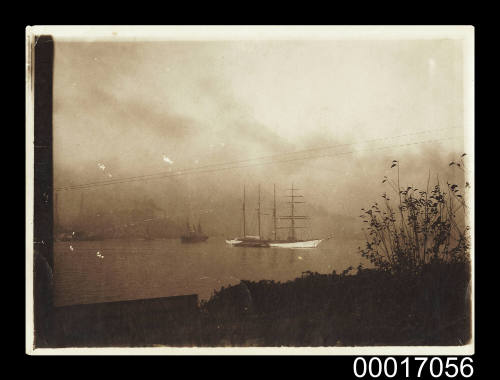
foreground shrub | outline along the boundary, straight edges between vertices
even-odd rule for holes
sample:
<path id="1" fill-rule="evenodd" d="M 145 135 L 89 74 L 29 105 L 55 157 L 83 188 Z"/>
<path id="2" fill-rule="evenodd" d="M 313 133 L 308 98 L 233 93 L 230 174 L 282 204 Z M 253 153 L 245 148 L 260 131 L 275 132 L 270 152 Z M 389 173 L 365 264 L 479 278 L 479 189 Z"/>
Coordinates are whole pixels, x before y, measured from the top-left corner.
<path id="1" fill-rule="evenodd" d="M 430 188 L 430 172 L 427 182 L 426 189 L 422 190 L 411 186 L 405 187 L 400 186 L 399 175 L 400 163 L 394 159 L 390 168 L 397 168 L 397 176 L 396 181 L 384 176 L 383 183 L 387 183 L 392 189 L 394 195 L 390 199 L 386 192 L 382 196 L 383 204 L 374 203 L 368 210 L 361 209 L 364 213 L 360 216 L 368 226 L 364 230 L 367 241 L 365 247 L 360 250 L 361 255 L 369 260 L 377 268 L 392 272 L 419 272 L 425 264 L 434 262 L 455 263 L 465 263 L 469 261 L 469 251 L 470 241 L 468 232 L 469 227 L 465 225 L 465 219 L 467 208 L 463 193 L 458 184 L 451 184 L 446 181 L 446 188 L 436 178 L 436 183 Z M 458 162 L 451 162 L 450 165 L 464 170 L 463 154 Z"/>

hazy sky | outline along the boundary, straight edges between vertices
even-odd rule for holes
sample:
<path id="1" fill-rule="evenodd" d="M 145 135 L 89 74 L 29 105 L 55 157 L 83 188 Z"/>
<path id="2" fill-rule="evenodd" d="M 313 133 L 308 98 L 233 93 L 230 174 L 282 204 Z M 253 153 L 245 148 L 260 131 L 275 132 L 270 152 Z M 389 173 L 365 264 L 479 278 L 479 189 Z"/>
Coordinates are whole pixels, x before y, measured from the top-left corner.
<path id="1" fill-rule="evenodd" d="M 461 129 L 442 130 L 446 128 L 464 128 L 462 44 L 456 40 L 326 41 L 111 42 L 70 42 L 56 40 L 54 74 L 54 162 L 56 187 L 60 186 L 160 172 L 331 145 L 357 143 L 388 136 L 392 139 L 327 151 L 342 153 L 358 148 L 364 152 L 298 162 L 221 172 L 143 185 L 143 189 L 165 189 L 177 182 L 179 195 L 196 198 L 206 191 L 221 197 L 231 194 L 239 198 L 243 182 L 254 187 L 261 181 L 270 192 L 274 181 L 283 187 L 294 180 L 316 203 L 330 206 L 334 212 L 352 215 L 379 194 L 381 177 L 386 174 L 391 160 L 400 159 L 410 182 L 426 177 L 430 167 L 437 172 L 446 171 L 450 157 L 462 153 L 464 143 L 460 139 L 371 151 L 375 148 L 461 135 Z M 119 185 L 119 189 L 138 189 L 133 185 Z M 414 134 L 438 128 L 435 133 Z M 66 194 L 66 202 L 76 199 Z"/>

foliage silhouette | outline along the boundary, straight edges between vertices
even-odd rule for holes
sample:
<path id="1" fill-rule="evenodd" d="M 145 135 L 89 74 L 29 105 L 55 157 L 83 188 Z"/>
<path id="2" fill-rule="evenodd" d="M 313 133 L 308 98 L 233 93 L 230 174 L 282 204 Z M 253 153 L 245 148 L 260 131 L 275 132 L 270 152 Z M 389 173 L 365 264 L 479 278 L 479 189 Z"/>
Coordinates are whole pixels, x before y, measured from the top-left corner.
<path id="1" fill-rule="evenodd" d="M 392 272 L 419 272 L 425 264 L 433 262 L 468 263 L 470 242 L 469 233 L 469 227 L 464 223 L 467 210 L 464 195 L 457 184 L 446 183 L 445 190 L 437 177 L 435 185 L 430 189 L 430 171 L 428 177 L 426 190 L 420 190 L 412 186 L 401 187 L 399 179 L 400 162 L 393 160 L 391 168 L 397 167 L 397 177 L 396 181 L 384 176 L 382 183 L 389 184 L 396 196 L 395 201 L 385 193 L 381 196 L 384 200 L 382 206 L 376 202 L 367 210 L 363 208 L 360 216 L 367 225 L 363 230 L 367 240 L 366 245 L 363 249 L 359 249 L 362 256 L 366 258 L 377 268 Z M 457 162 L 452 161 L 449 165 L 464 170 L 464 153 Z M 465 188 L 471 187 L 467 182 Z"/>

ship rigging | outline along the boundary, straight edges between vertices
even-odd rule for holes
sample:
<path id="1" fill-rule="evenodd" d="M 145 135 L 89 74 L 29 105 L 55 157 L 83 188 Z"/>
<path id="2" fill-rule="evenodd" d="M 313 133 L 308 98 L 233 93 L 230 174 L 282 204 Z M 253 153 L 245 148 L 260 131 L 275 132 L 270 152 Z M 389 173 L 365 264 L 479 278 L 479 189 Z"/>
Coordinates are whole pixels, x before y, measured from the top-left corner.
<path id="1" fill-rule="evenodd" d="M 280 216 L 277 215 L 276 197 L 276 185 L 273 186 L 273 232 L 272 230 L 273 239 L 262 239 L 261 220 L 262 213 L 260 184 L 258 188 L 257 219 L 258 225 L 258 236 L 250 236 L 246 234 L 246 190 L 244 186 L 243 193 L 242 215 L 243 219 L 243 236 L 232 239 L 227 239 L 225 242 L 235 247 L 290 248 L 316 248 L 325 239 L 315 239 L 303 240 L 297 238 L 296 230 L 306 228 L 305 226 L 297 225 L 295 221 L 310 219 L 304 215 L 297 215 L 296 210 L 296 205 L 306 203 L 302 200 L 303 196 L 296 193 L 299 189 L 294 188 L 293 183 L 291 188 L 286 190 L 291 191 L 290 195 L 284 196 L 291 199 L 286 203 L 290 203 L 290 215 Z M 285 240 L 279 240 L 277 234 L 278 230 L 288 230 L 288 238 Z M 290 220 L 290 226 L 278 226 L 278 219 L 283 220 Z"/>

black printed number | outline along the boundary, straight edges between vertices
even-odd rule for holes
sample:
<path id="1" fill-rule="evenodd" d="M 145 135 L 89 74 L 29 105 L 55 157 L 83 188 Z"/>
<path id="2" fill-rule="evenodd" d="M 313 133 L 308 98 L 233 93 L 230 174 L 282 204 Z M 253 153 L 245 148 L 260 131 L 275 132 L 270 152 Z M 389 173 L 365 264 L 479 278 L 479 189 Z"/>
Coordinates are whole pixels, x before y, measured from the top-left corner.
<path id="1" fill-rule="evenodd" d="M 388 378 L 392 378 L 396 376 L 398 368 L 398 364 L 395 358 L 391 357 L 387 357 L 383 362 L 380 358 L 376 357 L 372 357 L 368 362 L 362 357 L 357 357 L 354 362 L 354 373 L 356 377 L 360 378 L 364 377 L 368 373 L 369 377 L 373 378 L 377 378 L 383 375 Z"/>
<path id="2" fill-rule="evenodd" d="M 444 363 L 442 359 L 438 357 L 434 357 L 430 359 L 427 357 L 415 357 L 416 365 L 414 368 L 417 373 L 417 378 L 421 378 L 424 373 L 428 371 L 433 378 L 441 378 L 443 375 L 449 378 L 454 378 L 460 375 L 461 377 L 468 378 L 472 376 L 474 371 L 472 364 L 472 358 L 468 357 L 464 357 L 460 360 L 456 357 L 448 357 Z M 404 369 L 406 379 L 410 377 L 410 359 L 407 357 L 399 363 L 398 363 L 394 357 L 388 357 L 383 360 L 377 357 L 371 357 L 368 361 L 362 357 L 357 357 L 354 362 L 353 367 L 354 375 L 358 378 L 368 377 L 371 378 L 377 378 L 381 376 L 388 378 L 392 378 L 396 376 L 400 364 Z"/>

